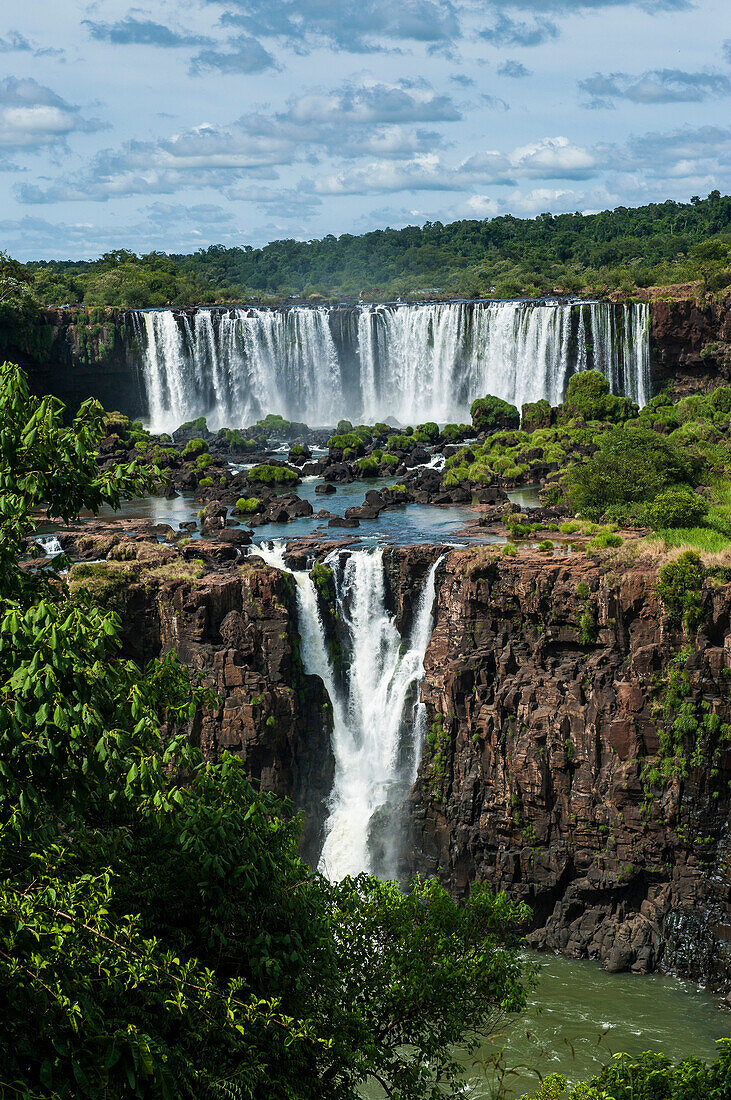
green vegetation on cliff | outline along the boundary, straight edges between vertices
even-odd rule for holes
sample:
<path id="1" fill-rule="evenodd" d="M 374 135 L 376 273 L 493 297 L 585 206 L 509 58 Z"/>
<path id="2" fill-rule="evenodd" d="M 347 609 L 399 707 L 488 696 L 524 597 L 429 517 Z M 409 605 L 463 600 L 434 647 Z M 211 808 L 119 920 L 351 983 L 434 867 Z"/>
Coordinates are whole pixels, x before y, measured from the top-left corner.
<path id="1" fill-rule="evenodd" d="M 520 219 L 507 215 L 488 220 L 465 220 L 447 224 L 428 222 L 422 227 L 377 230 L 359 236 L 344 234 L 313 241 L 279 240 L 260 248 L 211 246 L 192 255 L 162 256 L 158 252 L 139 257 L 124 251 L 110 252 L 96 261 L 44 261 L 29 265 L 37 298 L 44 304 L 82 303 L 89 305 L 147 306 L 299 296 L 316 301 L 344 297 L 388 298 L 397 295 L 489 296 L 506 297 L 622 291 L 629 293 L 638 287 L 698 281 L 704 290 L 719 291 L 731 284 L 731 198 L 714 191 L 705 199 L 694 198 L 688 203 L 668 201 L 635 208 L 620 207 L 590 215 L 575 213 Z"/>

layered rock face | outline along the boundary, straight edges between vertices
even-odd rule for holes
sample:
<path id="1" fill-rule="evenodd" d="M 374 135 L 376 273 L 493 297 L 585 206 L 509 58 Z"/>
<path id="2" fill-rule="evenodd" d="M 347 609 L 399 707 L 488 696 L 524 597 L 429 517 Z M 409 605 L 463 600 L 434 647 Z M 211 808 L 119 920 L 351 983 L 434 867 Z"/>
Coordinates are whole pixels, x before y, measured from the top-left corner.
<path id="1" fill-rule="evenodd" d="M 224 749 L 242 756 L 251 775 L 262 787 L 290 800 L 304 819 L 303 854 L 313 861 L 318 857 L 326 800 L 332 788 L 334 762 L 330 745 L 331 709 L 320 679 L 304 675 L 300 655 L 292 578 L 253 559 L 223 567 L 206 567 L 197 562 L 183 562 L 175 549 L 123 542 L 122 547 L 133 547 L 137 560 L 92 567 L 110 573 L 122 597 L 125 653 L 139 661 L 173 651 L 213 689 L 219 699 L 214 706 L 197 711 L 188 733 L 208 759 L 218 759 Z"/>
<path id="2" fill-rule="evenodd" d="M 41 311 L 31 324 L 0 332 L 0 347 L 3 358 L 19 363 L 26 370 L 32 391 L 40 395 L 51 393 L 61 399 L 72 415 L 88 397 L 96 397 L 107 410 L 120 410 L 134 419 L 147 415 L 147 397 L 141 373 L 138 350 L 134 347 L 128 311 L 110 308 L 86 310 L 80 309 L 49 308 Z"/>
<path id="3" fill-rule="evenodd" d="M 654 301 L 651 306 L 651 324 L 650 347 L 653 390 L 671 382 L 673 392 L 678 396 L 699 392 L 706 392 L 731 381 L 731 298 L 724 303 L 697 302 L 691 299 L 675 301 Z"/>
<path id="4" fill-rule="evenodd" d="M 677 658 L 685 639 L 680 630 L 667 628 L 654 593 L 656 578 L 653 569 L 625 567 L 619 576 L 583 555 L 556 560 L 521 554 L 517 560 L 491 557 L 484 550 L 451 552 L 439 594 L 435 629 L 426 655 L 423 694 L 428 710 L 430 730 L 419 776 L 411 798 L 412 869 L 437 874 L 457 896 L 480 880 L 530 903 L 535 914 L 531 943 L 572 956 L 598 958 L 611 970 L 672 968 L 723 989 L 731 983 L 731 889 L 729 828 L 731 753 L 722 747 L 712 762 L 704 740 L 686 773 L 653 786 L 642 773 L 659 749 L 661 705 L 668 698 L 664 678 L 678 672 L 696 714 L 717 716 L 712 725 L 731 722 L 731 585 L 708 586 L 703 594 L 705 617 L 696 648 Z"/>
<path id="5" fill-rule="evenodd" d="M 485 546 L 446 552 L 439 567 L 434 631 L 426 653 L 422 697 L 426 703 L 428 735 L 420 768 L 408 805 L 407 870 L 437 875 L 459 897 L 479 880 L 529 903 L 535 915 L 529 939 L 537 947 L 598 959 L 611 970 L 673 968 L 721 990 L 731 987 L 731 742 L 724 740 L 724 726 L 731 723 L 731 584 L 707 580 L 702 593 L 703 617 L 695 639 L 670 626 L 655 593 L 658 572 L 651 565 L 614 564 L 579 554 L 554 558 L 525 551 L 511 559 Z M 222 563 L 187 560 L 187 549 L 162 546 L 129 534 L 64 537 L 66 550 L 111 560 L 72 571 L 69 584 L 89 587 L 98 600 L 122 607 L 126 652 L 139 661 L 173 650 L 215 689 L 219 701 L 196 715 L 188 733 L 210 759 L 226 749 L 241 755 L 261 785 L 291 799 L 305 820 L 303 852 L 313 864 L 319 859 L 327 799 L 332 789 L 331 708 L 320 679 L 303 675 L 294 588 L 291 578 L 254 558 Z M 418 546 L 385 550 L 387 600 L 403 636 L 408 632 L 426 573 L 445 548 Z M 667 731 L 674 725 L 683 750 L 672 760 Z M 321 593 L 323 617 L 337 643 L 338 628 Z M 663 780 L 655 771 L 665 758 L 670 774 Z"/>

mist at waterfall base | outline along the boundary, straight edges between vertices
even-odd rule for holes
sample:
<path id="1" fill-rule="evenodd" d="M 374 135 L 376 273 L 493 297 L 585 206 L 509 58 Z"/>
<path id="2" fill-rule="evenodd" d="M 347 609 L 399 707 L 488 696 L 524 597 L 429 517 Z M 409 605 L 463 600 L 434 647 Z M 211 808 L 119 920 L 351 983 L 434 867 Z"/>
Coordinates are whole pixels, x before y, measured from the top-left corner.
<path id="1" fill-rule="evenodd" d="M 211 428 L 247 426 L 270 412 L 313 426 L 335 425 L 340 418 L 370 423 L 391 419 L 401 423 L 469 421 L 469 407 L 473 399 L 491 393 L 518 406 L 544 398 L 554 406 L 562 400 L 571 374 L 592 367 L 606 374 L 613 392 L 625 394 L 642 406 L 649 398 L 649 307 L 646 303 L 459 302 L 338 309 L 301 307 L 273 310 L 251 308 L 135 311 L 131 314 L 134 346 L 147 399 L 149 428 L 154 432 L 172 432 L 183 422 L 205 415 Z"/>
<path id="2" fill-rule="evenodd" d="M 404 809 L 408 792 L 416 777 L 425 734 L 425 712 L 419 697 L 424 657 L 432 630 L 438 560 L 430 566 L 415 608 L 411 628 L 403 639 L 388 608 L 382 548 L 333 553 L 324 561 L 333 571 L 336 613 L 340 627 L 342 662 L 332 657 L 313 579 L 307 571 L 291 571 L 286 565 L 284 543 L 269 543 L 252 550 L 269 564 L 288 572 L 295 578 L 302 662 L 306 673 L 321 678 L 332 705 L 335 776 L 328 807 L 319 867 L 333 881 L 365 871 L 383 878 L 400 878 Z"/>

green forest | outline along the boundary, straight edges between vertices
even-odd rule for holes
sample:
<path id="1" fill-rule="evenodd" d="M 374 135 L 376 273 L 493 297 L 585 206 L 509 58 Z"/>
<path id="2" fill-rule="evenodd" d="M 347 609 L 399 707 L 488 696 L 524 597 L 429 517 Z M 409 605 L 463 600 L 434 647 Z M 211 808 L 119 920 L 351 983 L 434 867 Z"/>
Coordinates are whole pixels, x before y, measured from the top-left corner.
<path id="1" fill-rule="evenodd" d="M 622 207 L 593 214 L 542 214 L 530 220 L 507 215 L 487 220 L 463 220 L 444 225 L 437 221 L 401 229 L 382 229 L 359 235 L 344 234 L 311 241 L 277 240 L 261 248 L 214 245 L 190 255 L 136 254 L 121 249 L 93 261 L 36 261 L 24 268 L 29 289 L 41 304 L 135 307 L 297 299 L 337 302 L 343 299 L 387 300 L 395 297 L 426 298 L 453 297 L 536 297 L 558 293 L 573 295 L 631 294 L 641 288 L 696 282 L 703 292 L 722 293 L 731 285 L 731 198 L 715 190 L 704 199 L 694 196 L 687 204 L 670 200 L 634 208 Z"/>

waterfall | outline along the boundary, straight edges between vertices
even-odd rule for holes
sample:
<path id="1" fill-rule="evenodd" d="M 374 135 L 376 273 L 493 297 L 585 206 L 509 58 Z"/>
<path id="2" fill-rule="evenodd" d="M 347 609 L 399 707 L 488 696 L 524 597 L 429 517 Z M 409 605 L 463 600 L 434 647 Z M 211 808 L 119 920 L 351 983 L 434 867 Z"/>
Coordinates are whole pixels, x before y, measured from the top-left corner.
<path id="1" fill-rule="evenodd" d="M 415 780 L 424 739 L 424 707 L 416 696 L 423 674 L 423 660 L 432 630 L 438 560 L 429 569 L 408 637 L 402 638 L 386 605 L 383 549 L 361 550 L 336 554 L 327 560 L 334 570 L 337 611 L 342 628 L 344 655 L 342 675 L 338 675 L 331 661 L 314 584 L 308 572 L 287 570 L 282 544 L 272 544 L 251 550 L 273 566 L 291 573 L 296 583 L 302 660 L 306 673 L 321 677 L 333 706 L 332 746 L 335 760 L 335 775 L 319 868 L 333 880 L 367 871 L 388 879 L 398 875 L 402 836 L 401 817 L 408 791 Z"/>
<path id="2" fill-rule="evenodd" d="M 604 372 L 614 393 L 624 393 L 643 405 L 650 397 L 648 304 L 501 301 L 434 303 L 410 306 L 370 305 L 346 311 L 321 308 L 156 310 L 134 313 L 132 324 L 147 394 L 150 427 L 157 432 L 174 430 L 183 421 L 206 415 L 210 428 L 244 426 L 270 412 L 315 426 L 332 425 L 341 417 L 371 423 L 393 418 L 402 423 L 468 421 L 471 400 L 489 393 L 519 405 L 544 398 L 558 405 L 572 373 L 592 367 Z"/>
<path id="3" fill-rule="evenodd" d="M 58 537 L 54 535 L 41 535 L 35 537 L 34 541 L 47 557 L 56 557 L 60 555 L 64 552 Z"/>

